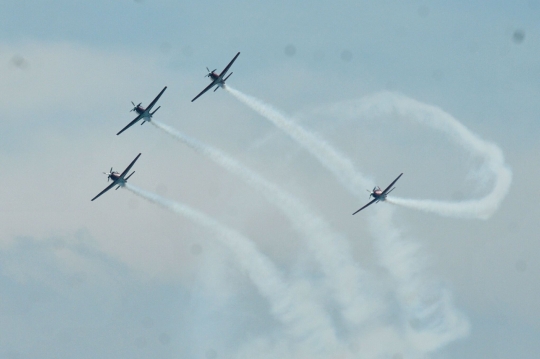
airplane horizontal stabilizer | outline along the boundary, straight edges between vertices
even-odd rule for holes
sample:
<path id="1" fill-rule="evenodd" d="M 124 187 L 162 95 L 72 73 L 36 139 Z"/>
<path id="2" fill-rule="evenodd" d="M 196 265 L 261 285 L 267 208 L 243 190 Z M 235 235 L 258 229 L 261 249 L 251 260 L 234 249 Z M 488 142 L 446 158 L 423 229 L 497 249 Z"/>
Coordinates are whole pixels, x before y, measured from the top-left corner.
<path id="1" fill-rule="evenodd" d="M 157 109 L 158 111 L 161 106 L 158 106 L 158 108 L 156 108 L 156 110 L 155 110 L 150 114 L 151 116 L 156 112 L 157 112 Z"/>

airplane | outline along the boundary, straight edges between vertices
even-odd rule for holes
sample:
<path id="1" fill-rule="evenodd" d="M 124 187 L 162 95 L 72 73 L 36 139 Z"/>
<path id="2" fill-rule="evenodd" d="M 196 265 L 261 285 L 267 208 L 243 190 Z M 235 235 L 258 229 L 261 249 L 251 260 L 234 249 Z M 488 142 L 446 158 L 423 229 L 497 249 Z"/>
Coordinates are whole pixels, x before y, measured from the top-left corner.
<path id="1" fill-rule="evenodd" d="M 142 107 L 140 102 L 137 106 L 132 102 L 134 108 L 130 111 L 137 111 L 138 116 L 125 127 L 116 134 L 119 135 L 137 122 L 142 119 L 143 121 L 141 125 L 150 120 L 153 115 L 161 106 L 159 106 L 154 112 L 150 112 L 153 107 L 167 88 L 166 85 L 161 92 L 157 96 L 149 105 L 147 108 Z"/>
<path id="2" fill-rule="evenodd" d="M 367 190 L 371 193 L 370 194 L 369 198 L 373 197 L 374 199 L 352 214 L 354 215 L 370 205 L 377 202 L 381 201 L 385 201 L 387 196 L 395 187 L 393 189 L 392 187 L 403 174 L 402 172 L 386 189 L 382 190 L 378 186 L 374 187 L 372 191 Z"/>
<path id="3" fill-rule="evenodd" d="M 218 86 L 214 89 L 214 93 L 219 88 L 224 86 L 226 80 L 232 75 L 232 71 L 228 76 L 224 78 L 227 72 L 240 54 L 239 51 L 236 55 L 224 69 L 220 74 L 217 74 L 215 69 L 211 71 L 207 68 L 208 74 L 204 77 L 210 77 L 213 82 L 209 85 L 200 93 L 193 99 L 190 101 L 192 102 L 194 101 L 214 86 Z"/>
<path id="4" fill-rule="evenodd" d="M 140 152 L 135 159 L 131 163 L 121 174 L 113 170 L 112 166 L 109 173 L 102 172 L 108 176 L 107 182 L 112 179 L 114 183 L 112 183 L 90 201 L 93 201 L 109 190 L 115 186 L 119 186 L 115 189 L 117 189 L 124 186 L 127 181 L 135 172 L 134 170 L 129 176 L 125 177 L 135 163 L 141 155 Z"/>

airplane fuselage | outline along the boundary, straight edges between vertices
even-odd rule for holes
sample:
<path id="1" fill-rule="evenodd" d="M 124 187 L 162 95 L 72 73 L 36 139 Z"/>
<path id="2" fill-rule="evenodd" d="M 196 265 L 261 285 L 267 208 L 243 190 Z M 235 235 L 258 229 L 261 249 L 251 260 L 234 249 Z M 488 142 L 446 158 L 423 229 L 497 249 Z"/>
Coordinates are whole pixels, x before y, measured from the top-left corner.
<path id="1" fill-rule="evenodd" d="M 213 81 L 218 81 L 214 84 L 216 85 L 223 88 L 225 83 L 224 84 L 223 78 L 219 78 L 221 77 L 216 73 L 215 72 L 211 72 L 209 75 L 209 76 L 212 80 Z"/>
<path id="2" fill-rule="evenodd" d="M 145 108 L 141 106 L 137 106 L 135 109 L 136 113 L 143 116 L 139 119 L 143 121 L 143 123 L 151 120 L 152 114 L 149 113 L 146 108 Z"/>
<path id="3" fill-rule="evenodd" d="M 109 174 L 109 179 L 111 179 L 116 185 L 120 186 L 124 186 L 126 182 L 126 180 L 125 179 L 120 177 L 120 173 L 116 172 L 113 172 Z"/>
<path id="4" fill-rule="evenodd" d="M 373 190 L 370 196 L 371 196 L 378 201 L 383 201 L 386 199 L 386 195 L 383 195 L 382 192 L 384 192 L 380 189 L 378 188 Z"/>
<path id="5" fill-rule="evenodd" d="M 115 172 L 109 175 L 109 178 L 118 186 L 117 188 L 118 190 L 118 187 L 122 187 L 125 186 L 126 180 L 125 178 L 121 178 L 119 173 Z"/>

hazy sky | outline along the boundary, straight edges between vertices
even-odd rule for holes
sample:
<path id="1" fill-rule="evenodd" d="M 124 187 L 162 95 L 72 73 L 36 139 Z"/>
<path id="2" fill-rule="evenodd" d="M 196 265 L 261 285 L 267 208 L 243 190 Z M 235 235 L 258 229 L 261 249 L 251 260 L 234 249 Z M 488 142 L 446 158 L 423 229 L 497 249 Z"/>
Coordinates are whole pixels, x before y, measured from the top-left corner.
<path id="1" fill-rule="evenodd" d="M 540 1 L 377 1 L 262 2 L 220 1 L 205 2 L 101 0 L 89 2 L 0 1 L 0 101 L 2 136 L 0 143 L 0 358 L 345 358 L 537 358 L 540 347 L 539 221 L 539 170 L 540 101 Z M 508 193 L 501 189 L 489 219 L 463 219 L 382 202 L 351 217 L 369 199 L 366 190 L 377 184 L 383 187 L 404 171 L 392 197 L 462 202 L 487 196 L 499 182 L 494 174 L 500 168 L 513 172 Z M 209 92 L 193 103 L 189 101 L 208 84 L 205 67 L 221 70 L 239 50 L 241 54 L 231 70 L 230 87 L 272 106 L 315 137 L 311 150 L 225 90 Z M 134 118 L 130 101 L 146 105 L 167 85 L 154 118 L 220 151 L 218 157 L 197 152 L 150 124 L 134 126 L 120 136 L 114 135 Z M 185 217 L 186 212 L 167 210 L 122 188 L 90 202 L 107 184 L 103 171 L 122 170 L 141 151 L 130 183 L 200 213 L 200 217 Z M 346 172 L 337 177 L 313 155 L 321 140 L 341 155 L 334 163 L 352 163 L 362 185 L 347 188 Z M 499 163 L 432 122 L 442 118 L 458 120 L 490 154 L 502 154 Z M 243 170 L 218 165 L 225 158 L 240 162 Z"/>

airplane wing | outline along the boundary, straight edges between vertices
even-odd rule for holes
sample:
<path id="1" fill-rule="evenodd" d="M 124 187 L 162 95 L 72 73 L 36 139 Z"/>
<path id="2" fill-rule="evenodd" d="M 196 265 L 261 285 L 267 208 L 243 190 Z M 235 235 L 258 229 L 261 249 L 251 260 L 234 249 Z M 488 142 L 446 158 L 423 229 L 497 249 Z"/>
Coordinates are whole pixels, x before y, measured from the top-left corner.
<path id="1" fill-rule="evenodd" d="M 140 152 L 137 156 L 125 170 L 121 173 L 120 178 L 124 178 L 124 177 L 129 171 L 133 166 L 138 159 L 141 155 L 141 153 Z"/>
<path id="2" fill-rule="evenodd" d="M 211 89 L 211 87 L 215 86 L 218 81 L 217 79 L 213 81 L 211 81 L 213 82 L 209 85 L 193 99 L 190 101 L 192 102 L 194 101 L 210 89 Z"/>
<path id="3" fill-rule="evenodd" d="M 219 75 L 219 78 L 223 78 L 223 77 L 227 72 L 235 61 L 240 54 L 240 52 L 238 52 L 235 56 Z"/>
<path id="4" fill-rule="evenodd" d="M 377 201 L 377 199 L 374 199 L 372 200 L 361 208 L 352 214 L 354 215 L 370 205 Z"/>
<path id="5" fill-rule="evenodd" d="M 116 134 L 119 135 L 127 129 L 133 125 L 137 122 L 142 118 L 143 114 L 140 114 L 132 121 L 120 131 Z"/>
<path id="6" fill-rule="evenodd" d="M 386 194 L 388 190 L 392 189 L 391 188 L 403 174 L 402 172 L 382 193 L 382 195 Z"/>
<path id="7" fill-rule="evenodd" d="M 150 112 L 152 108 L 157 102 L 167 88 L 167 86 L 166 85 L 163 89 L 157 96 L 148 106 L 146 109 L 146 112 Z"/>
<path id="8" fill-rule="evenodd" d="M 118 181 L 114 181 L 113 183 L 108 186 L 102 191 L 91 200 L 92 201 L 93 201 L 109 190 L 114 187 L 117 183 L 116 182 Z"/>

